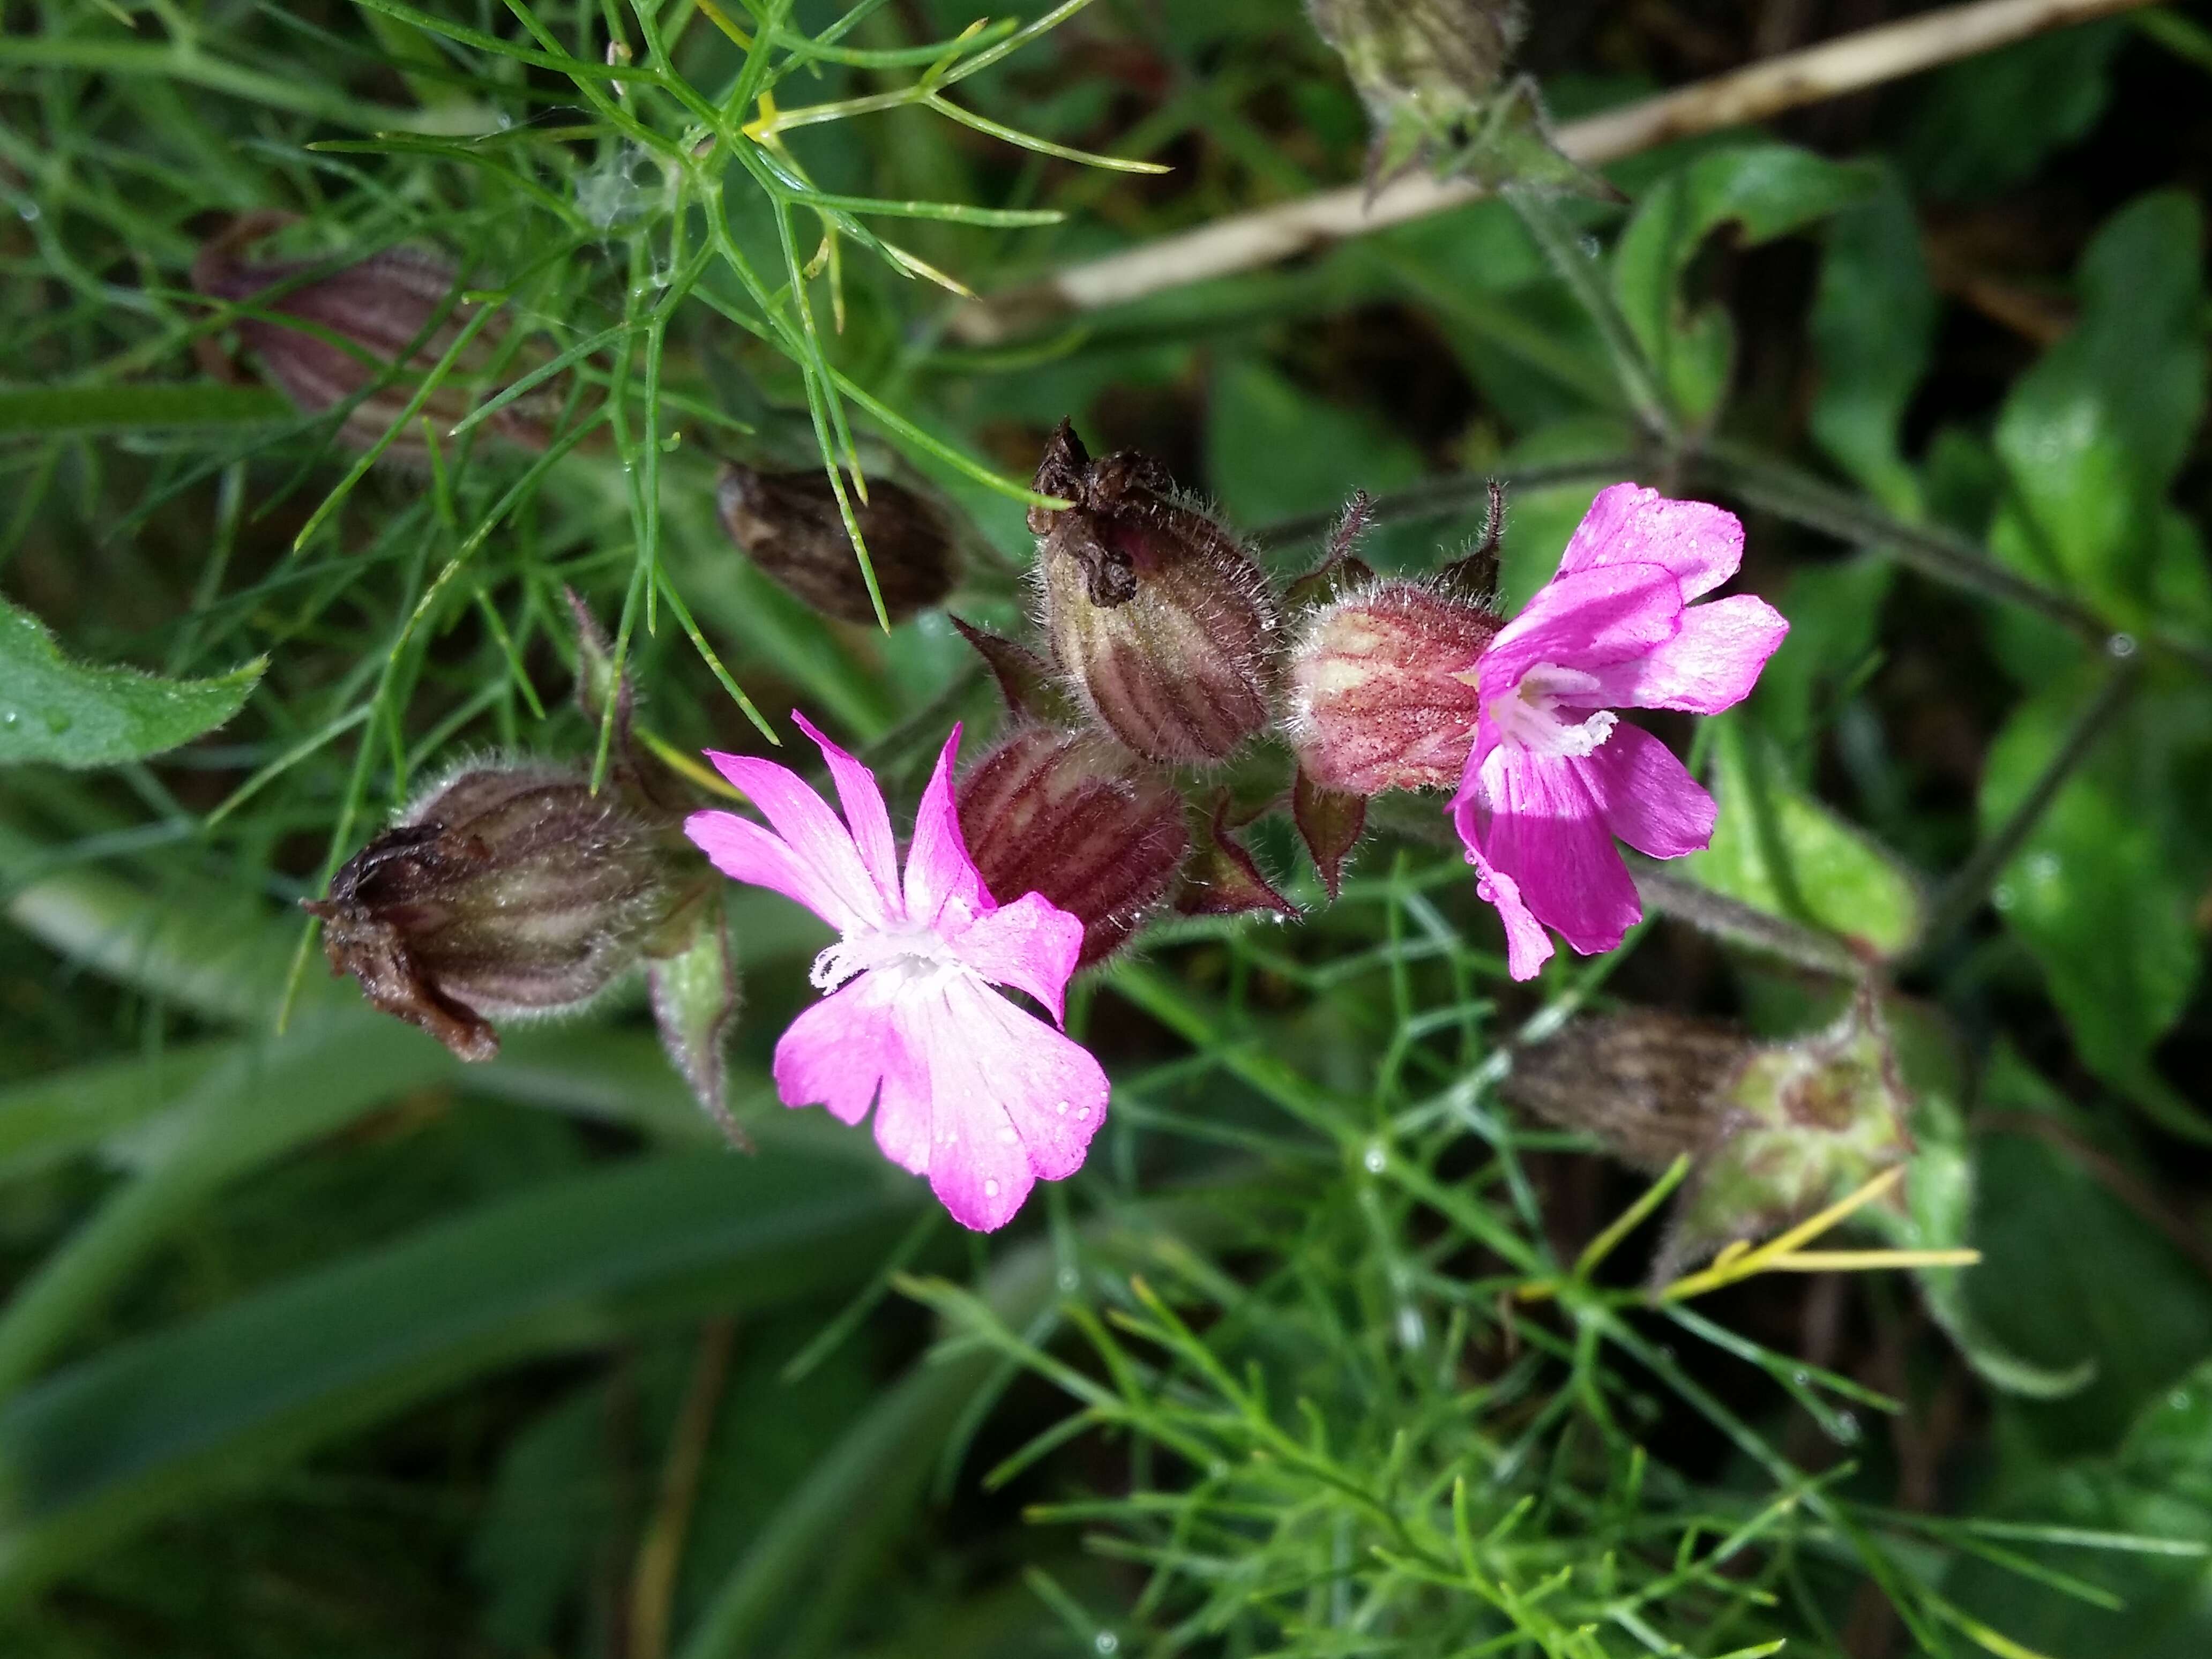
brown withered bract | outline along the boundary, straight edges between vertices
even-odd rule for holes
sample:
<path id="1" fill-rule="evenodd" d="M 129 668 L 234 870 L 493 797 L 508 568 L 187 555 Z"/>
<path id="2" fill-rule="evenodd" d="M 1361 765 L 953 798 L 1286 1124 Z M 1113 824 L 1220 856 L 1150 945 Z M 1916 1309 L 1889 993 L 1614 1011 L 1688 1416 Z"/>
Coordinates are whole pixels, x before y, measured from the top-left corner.
<path id="1" fill-rule="evenodd" d="M 1181 796 L 1154 768 L 1104 738 L 1024 723 L 980 761 L 959 782 L 957 804 L 963 836 L 988 890 L 1002 903 L 1034 891 L 1083 921 L 1085 929 L 1079 965 L 1091 966 L 1113 953 L 1166 897 L 1190 847 Z"/>
<path id="2" fill-rule="evenodd" d="M 328 259 L 254 263 L 242 257 L 252 245 L 295 221 L 289 214 L 263 212 L 243 216 L 204 246 L 192 264 L 191 283 L 203 295 L 309 325 L 349 343 L 350 350 L 313 331 L 262 316 L 240 315 L 234 325 L 240 342 L 291 401 L 305 413 L 321 413 L 347 402 L 398 363 L 401 370 L 352 408 L 339 428 L 344 443 L 366 449 L 381 439 L 416 391 L 420 375 L 440 362 L 459 336 L 472 307 L 453 297 L 460 276 L 447 261 L 416 249 L 390 249 L 335 268 Z M 441 431 L 465 416 L 481 394 L 467 383 L 491 358 L 497 324 L 481 330 L 422 408 Z M 486 425 L 510 441 L 540 450 L 546 445 L 555 394 L 542 387 L 490 416 Z M 428 453 L 418 425 L 411 421 L 398 431 L 386 453 L 420 460 Z"/>
<path id="3" fill-rule="evenodd" d="M 1059 665 L 1095 720 L 1135 753 L 1167 764 L 1221 761 L 1268 723 L 1276 677 L 1277 607 L 1266 580 L 1245 549 L 1219 524 L 1181 497 L 1159 463 L 1130 452 L 1092 460 L 1066 420 L 1052 437 L 1034 481 L 1038 491 L 1072 501 L 1068 509 L 1030 508 L 1028 523 L 1038 537 L 1044 627 Z"/>
<path id="4" fill-rule="evenodd" d="M 732 462 L 724 466 L 717 494 L 718 512 L 726 533 L 763 573 L 817 611 L 845 621 L 872 626 L 877 616 L 830 480 L 821 470 L 769 472 Z M 883 477 L 870 478 L 868 501 L 850 497 L 889 619 L 895 623 L 941 602 L 957 583 L 961 564 L 951 530 L 938 507 L 920 494 Z"/>
<path id="5" fill-rule="evenodd" d="M 325 922 L 325 947 L 333 974 L 355 975 L 375 1006 L 426 1030 L 464 1060 L 489 1060 L 499 1048 L 490 1017 L 542 1014 L 581 1006 L 632 967 L 678 899 L 666 831 L 565 768 L 526 763 L 472 767 L 432 792 L 339 869 L 327 898 L 302 904 Z"/>

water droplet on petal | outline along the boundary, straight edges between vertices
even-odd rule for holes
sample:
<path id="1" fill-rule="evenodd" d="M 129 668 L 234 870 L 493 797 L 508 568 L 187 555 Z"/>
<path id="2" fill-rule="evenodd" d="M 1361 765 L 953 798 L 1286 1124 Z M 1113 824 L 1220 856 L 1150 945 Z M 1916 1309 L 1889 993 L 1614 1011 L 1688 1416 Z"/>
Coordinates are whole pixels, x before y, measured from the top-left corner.
<path id="1" fill-rule="evenodd" d="M 987 1179 L 984 1184 L 984 1190 L 986 1197 L 997 1197 L 1000 1188 L 1000 1182 L 994 1179 Z"/>
<path id="2" fill-rule="evenodd" d="M 1018 1138 L 1015 1130 L 1010 1126 L 1002 1126 L 998 1132 L 998 1139 L 1003 1144 L 1012 1145 L 1015 1143 Z"/>
<path id="3" fill-rule="evenodd" d="M 1071 1109 L 1070 1103 L 1063 1098 L 1055 1103 L 1055 1109 L 1057 1113 L 1062 1115 L 1067 1115 Z"/>

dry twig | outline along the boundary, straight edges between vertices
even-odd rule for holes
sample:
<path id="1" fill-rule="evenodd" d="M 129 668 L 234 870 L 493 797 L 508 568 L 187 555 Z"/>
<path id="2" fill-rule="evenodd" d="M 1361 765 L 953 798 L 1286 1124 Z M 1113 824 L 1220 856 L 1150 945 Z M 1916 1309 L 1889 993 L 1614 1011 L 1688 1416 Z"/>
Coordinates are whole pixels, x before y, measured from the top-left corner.
<path id="1" fill-rule="evenodd" d="M 1899 79 L 2037 33 L 2143 5 L 2147 0 L 1975 0 L 1766 59 L 1561 128 L 1556 136 L 1564 152 L 1587 166 L 1599 166 L 1678 138 L 1759 121 L 1789 110 Z M 1060 270 L 1038 282 L 966 303 L 951 317 L 951 334 L 969 344 L 991 345 L 1025 333 L 1058 317 L 1108 307 L 1209 278 L 1227 276 L 1472 202 L 1486 192 L 1476 182 L 1413 174 L 1402 177 L 1369 200 L 1364 188 L 1355 185 L 1230 218 Z"/>

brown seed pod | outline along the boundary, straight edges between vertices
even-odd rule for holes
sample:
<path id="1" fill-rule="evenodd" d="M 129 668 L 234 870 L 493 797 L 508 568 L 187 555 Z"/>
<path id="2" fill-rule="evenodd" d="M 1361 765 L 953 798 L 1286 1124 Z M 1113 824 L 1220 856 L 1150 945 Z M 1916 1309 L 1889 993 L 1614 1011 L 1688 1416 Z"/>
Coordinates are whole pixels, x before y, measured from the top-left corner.
<path id="1" fill-rule="evenodd" d="M 1041 725 L 1024 725 L 983 757 L 961 781 L 957 799 L 963 834 L 988 890 L 1002 904 L 1034 890 L 1082 921 L 1085 929 L 1080 965 L 1090 966 L 1111 955 L 1165 899 L 1189 847 L 1182 797 L 1154 768 L 1097 735 L 1067 733 Z"/>
<path id="2" fill-rule="evenodd" d="M 270 378 L 304 413 L 322 413 L 348 402 L 399 363 L 399 371 L 351 408 L 340 426 L 340 438 L 351 447 L 367 449 L 383 437 L 415 394 L 421 377 L 450 351 L 474 307 L 452 298 L 460 279 L 456 269 L 438 256 L 411 249 L 390 249 L 333 269 L 327 259 L 254 263 L 242 257 L 250 246 L 294 221 L 289 214 L 257 213 L 242 216 L 202 247 L 191 268 L 193 287 L 210 298 L 243 303 L 261 315 L 240 315 L 234 324 L 240 342 Z M 465 416 L 480 395 L 469 383 L 492 356 L 498 325 L 492 322 L 477 332 L 422 410 L 442 430 Z M 486 424 L 507 440 L 537 450 L 545 447 L 554 396 L 542 388 L 490 416 Z M 428 445 L 412 421 L 398 431 L 386 453 L 404 459 L 425 459 Z"/>
<path id="3" fill-rule="evenodd" d="M 1029 525 L 1038 536 L 1044 627 L 1060 665 L 1092 718 L 1132 751 L 1168 764 L 1221 761 L 1267 724 L 1274 687 L 1279 628 L 1276 603 L 1259 568 L 1234 536 L 1178 495 L 1163 467 L 1147 457 L 1127 452 L 1093 461 L 1065 420 L 1053 436 L 1035 479 L 1037 490 L 1073 501 L 1069 509 L 1031 508 Z"/>
<path id="4" fill-rule="evenodd" d="M 732 462 L 724 467 L 716 496 L 725 531 L 764 574 L 823 615 L 868 626 L 877 623 L 876 612 L 827 474 L 818 470 L 771 473 Z M 941 510 L 924 496 L 889 480 L 872 477 L 866 503 L 853 495 L 852 503 L 890 621 L 896 623 L 943 601 L 958 580 L 961 560 Z"/>
<path id="5" fill-rule="evenodd" d="M 327 898 L 302 904 L 325 922 L 325 949 L 334 975 L 354 975 L 374 1006 L 430 1033 L 463 1060 L 489 1060 L 499 1047 L 491 1017 L 542 1015 L 580 1008 L 639 962 L 647 941 L 680 899 L 678 872 L 665 831 L 605 793 L 593 796 L 584 776 L 566 769 L 527 762 L 471 767 L 432 791 L 338 870 Z"/>

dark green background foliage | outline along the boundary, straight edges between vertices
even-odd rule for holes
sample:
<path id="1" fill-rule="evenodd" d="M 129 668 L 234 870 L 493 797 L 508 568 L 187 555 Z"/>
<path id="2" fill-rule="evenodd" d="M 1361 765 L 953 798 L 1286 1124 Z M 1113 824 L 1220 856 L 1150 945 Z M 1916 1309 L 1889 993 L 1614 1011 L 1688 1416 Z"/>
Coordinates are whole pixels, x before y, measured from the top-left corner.
<path id="1" fill-rule="evenodd" d="M 2118 1659 L 2212 1653 L 2212 574 L 2207 565 L 2205 191 L 2212 173 L 2212 30 L 2201 4 L 2116 17 L 1612 167 L 1625 204 L 1489 203 L 976 346 L 915 260 L 990 293 L 1070 263 L 1358 176 L 1360 106 L 1292 0 L 1097 0 L 923 107 L 909 95 L 750 144 L 769 64 L 778 111 L 914 88 L 967 0 L 878 3 L 819 52 L 841 7 L 755 0 L 721 11 L 777 44 L 749 58 L 702 3 L 26 0 L 0 52 L 0 1651 L 45 1659 L 428 1655 L 794 1659 L 805 1655 L 2033 1655 Z M 731 1093 L 758 1156 L 727 1153 L 662 1057 L 635 990 L 467 1068 L 323 975 L 294 904 L 458 758 L 502 749 L 591 760 L 602 734 L 571 706 L 567 584 L 616 627 L 652 743 L 763 749 L 795 703 L 864 752 L 904 803 L 954 717 L 976 753 L 998 716 L 982 675 L 938 614 L 880 633 L 817 618 L 750 567 L 713 521 L 717 459 L 810 467 L 845 446 L 954 504 L 970 555 L 961 615 L 1018 626 L 1024 483 L 1051 425 L 1071 414 L 1094 449 L 1151 449 L 1294 576 L 1350 491 L 1382 499 L 1373 562 L 1422 570 L 1477 534 L 1485 476 L 1509 483 L 1504 599 L 1540 585 L 1595 489 L 1626 476 L 1729 505 L 1747 525 L 1746 578 L 1794 623 L 1755 697 L 1692 740 L 1723 817 L 1676 915 L 1518 987 L 1431 801 L 1383 810 L 1333 908 L 1279 817 L 1253 838 L 1308 920 L 1171 921 L 1075 990 L 1070 1022 L 1112 1072 L 1115 1111 L 1085 1169 L 988 1242 L 964 1237 L 858 1133 L 775 1106 L 765 1066 L 823 933 L 781 899 L 726 895 L 749 988 Z M 1769 1278 L 1658 1311 L 1633 1292 L 1655 1226 L 1548 1302 L 1510 1293 L 1562 1271 L 1640 1187 L 1584 1139 L 1517 1121 L 1498 1092 L 1516 1043 L 1583 1007 L 1654 1006 L 1787 1036 L 1835 1009 L 1842 935 L 1882 975 L 1917 1104 L 1909 1200 L 1859 1240 L 1982 1249 L 1969 1272 Z M 229 320 L 190 293 L 191 256 L 228 214 L 297 213 L 286 246 L 319 258 L 435 246 L 501 303 L 505 343 L 478 392 L 551 368 L 552 449 L 434 429 L 427 459 L 357 464 L 325 415 L 213 372 Z M 1527 60 L 1563 118 L 1910 9 L 1893 0 L 1539 3 Z M 1279 782 L 1267 744 L 1230 781 L 1254 805 Z M 1150 158 L 1171 170 L 1132 176 L 1060 152 Z"/>

